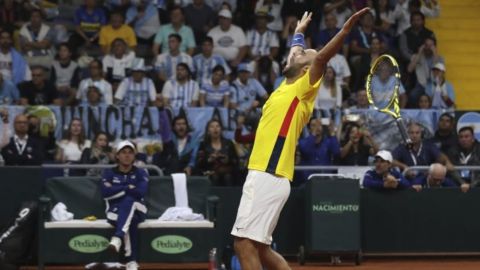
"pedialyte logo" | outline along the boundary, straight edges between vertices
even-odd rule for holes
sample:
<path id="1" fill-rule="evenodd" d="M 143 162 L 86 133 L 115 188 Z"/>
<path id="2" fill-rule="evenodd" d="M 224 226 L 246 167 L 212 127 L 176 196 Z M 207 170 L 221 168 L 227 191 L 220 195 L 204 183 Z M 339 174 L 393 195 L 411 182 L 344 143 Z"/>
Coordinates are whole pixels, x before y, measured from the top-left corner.
<path id="1" fill-rule="evenodd" d="M 359 208 L 359 204 L 342 204 L 327 202 L 320 202 L 312 205 L 312 211 L 315 212 L 327 212 L 331 214 L 341 214 L 345 212 L 358 212 Z"/>
<path id="2" fill-rule="evenodd" d="M 153 249 L 161 253 L 170 254 L 176 254 L 183 253 L 191 249 L 193 245 L 192 241 L 185 237 L 177 235 L 164 235 L 166 236 L 161 236 L 154 239 L 151 244 Z"/>
<path id="3" fill-rule="evenodd" d="M 73 250 L 82 253 L 98 253 L 103 251 L 108 248 L 109 242 L 105 237 L 97 235 L 91 234 L 87 234 L 83 235 L 79 235 L 73 238 L 69 242 L 69 247 Z"/>

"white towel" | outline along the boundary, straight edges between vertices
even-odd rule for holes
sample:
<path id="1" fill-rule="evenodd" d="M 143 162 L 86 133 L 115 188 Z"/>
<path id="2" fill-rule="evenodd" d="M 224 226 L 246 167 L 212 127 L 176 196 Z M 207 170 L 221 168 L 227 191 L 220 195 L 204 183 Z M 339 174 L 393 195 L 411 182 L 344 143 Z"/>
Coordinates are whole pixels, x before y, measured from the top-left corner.
<path id="1" fill-rule="evenodd" d="M 205 220 L 204 215 L 200 214 L 193 213 L 192 209 L 188 207 L 169 207 L 161 216 L 159 219 L 161 221 L 196 221 Z"/>
<path id="2" fill-rule="evenodd" d="M 56 204 L 51 211 L 51 216 L 53 221 L 64 221 L 73 220 L 74 214 L 70 212 L 67 211 L 67 208 L 65 204 L 60 202 Z"/>
<path id="3" fill-rule="evenodd" d="M 173 181 L 175 200 L 175 206 L 178 207 L 187 207 L 188 209 L 188 202 L 187 183 L 186 174 L 184 173 L 174 173 L 176 174 L 171 174 Z"/>

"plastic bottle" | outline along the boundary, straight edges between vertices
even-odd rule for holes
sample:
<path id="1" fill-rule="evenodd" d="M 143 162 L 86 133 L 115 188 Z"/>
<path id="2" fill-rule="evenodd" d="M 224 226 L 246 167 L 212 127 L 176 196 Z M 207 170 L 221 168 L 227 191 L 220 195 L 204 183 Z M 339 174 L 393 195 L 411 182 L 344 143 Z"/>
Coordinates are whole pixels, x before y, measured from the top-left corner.
<path id="1" fill-rule="evenodd" d="M 208 270 L 218 270 L 217 257 L 217 248 L 212 248 L 209 253 L 209 265 Z"/>

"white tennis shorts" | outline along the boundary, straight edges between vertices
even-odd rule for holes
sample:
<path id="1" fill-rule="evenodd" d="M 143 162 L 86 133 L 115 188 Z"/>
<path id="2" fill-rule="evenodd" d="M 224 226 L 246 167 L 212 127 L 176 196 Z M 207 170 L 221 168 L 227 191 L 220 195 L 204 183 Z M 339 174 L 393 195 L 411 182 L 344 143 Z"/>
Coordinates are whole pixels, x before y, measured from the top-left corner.
<path id="1" fill-rule="evenodd" d="M 269 245 L 272 243 L 272 234 L 277 224 L 281 211 L 289 196 L 290 190 L 290 183 L 287 178 L 280 177 L 264 172 L 253 170 L 249 170 L 244 186 L 236 220 L 232 230 L 231 234 L 238 237 L 246 238 Z"/>

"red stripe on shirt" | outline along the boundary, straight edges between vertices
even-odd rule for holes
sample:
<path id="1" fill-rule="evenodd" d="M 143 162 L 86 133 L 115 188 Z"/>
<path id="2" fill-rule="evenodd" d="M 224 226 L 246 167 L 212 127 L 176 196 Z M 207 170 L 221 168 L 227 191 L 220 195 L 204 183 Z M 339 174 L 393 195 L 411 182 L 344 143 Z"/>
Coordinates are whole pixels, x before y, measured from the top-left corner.
<path id="1" fill-rule="evenodd" d="M 284 137 L 285 138 L 287 136 L 288 132 L 291 122 L 292 119 L 296 109 L 299 102 L 299 98 L 295 97 L 292 102 L 283 121 L 279 134 L 280 137 Z"/>

